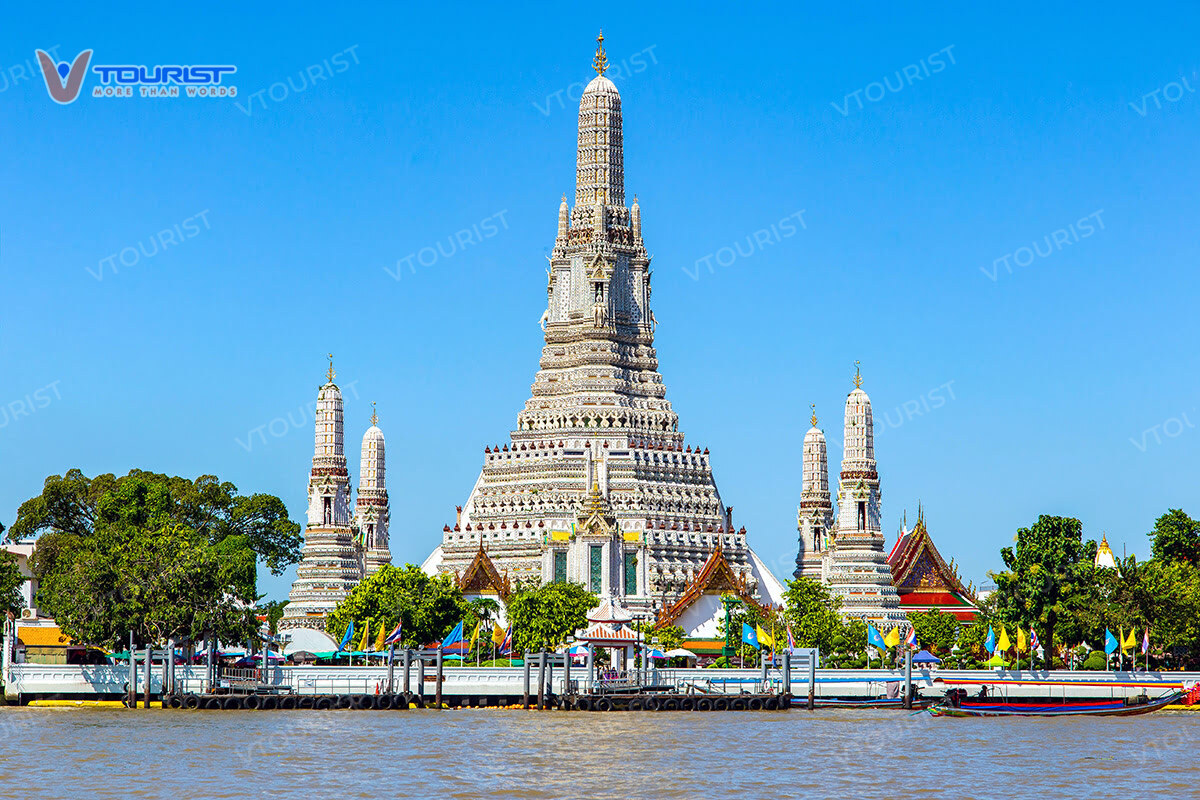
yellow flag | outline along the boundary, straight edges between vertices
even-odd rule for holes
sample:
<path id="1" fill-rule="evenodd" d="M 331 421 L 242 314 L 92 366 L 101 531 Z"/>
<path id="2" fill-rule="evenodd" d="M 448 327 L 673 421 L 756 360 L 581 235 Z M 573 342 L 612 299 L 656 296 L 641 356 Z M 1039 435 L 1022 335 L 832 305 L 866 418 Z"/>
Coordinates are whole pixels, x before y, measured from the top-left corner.
<path id="1" fill-rule="evenodd" d="M 756 633 L 758 642 L 760 646 L 773 647 L 774 643 L 773 637 L 766 633 L 761 627 L 756 624 Z"/>
<path id="2" fill-rule="evenodd" d="M 493 643 L 498 647 L 503 645 L 506 633 L 497 623 L 493 623 L 494 627 L 492 638 Z"/>
<path id="3" fill-rule="evenodd" d="M 387 630 L 385 625 L 381 624 L 379 630 L 373 649 L 376 651 L 382 651 L 384 648 L 384 643 L 386 636 L 386 632 Z"/>
<path id="4" fill-rule="evenodd" d="M 1135 647 L 1137 643 L 1135 639 L 1135 629 L 1131 628 L 1127 638 L 1123 639 L 1121 646 L 1122 651 Z"/>
<path id="5" fill-rule="evenodd" d="M 370 642 L 369 635 L 369 627 L 370 619 L 368 618 L 364 624 L 363 633 L 358 649 L 360 651 L 366 651 Z"/>
<path id="6" fill-rule="evenodd" d="M 900 642 L 900 636 L 899 627 L 894 627 L 884 636 L 884 644 L 888 647 L 896 647 Z"/>
<path id="7" fill-rule="evenodd" d="M 478 638 L 481 628 L 482 620 L 478 620 L 473 632 L 470 642 L 470 646 L 473 648 Z"/>
<path id="8" fill-rule="evenodd" d="M 1025 652 L 1027 644 L 1025 634 L 1018 625 L 1017 630 L 1017 648 L 1018 652 Z"/>
<path id="9" fill-rule="evenodd" d="M 1012 646 L 1004 627 L 1002 627 L 997 646 L 1001 652 L 1007 651 Z"/>

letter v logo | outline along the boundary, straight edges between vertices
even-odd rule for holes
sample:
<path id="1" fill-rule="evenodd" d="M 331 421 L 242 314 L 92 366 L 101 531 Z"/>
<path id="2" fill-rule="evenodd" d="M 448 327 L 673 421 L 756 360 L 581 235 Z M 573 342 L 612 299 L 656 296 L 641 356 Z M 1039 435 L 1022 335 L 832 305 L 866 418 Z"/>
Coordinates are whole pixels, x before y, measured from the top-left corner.
<path id="1" fill-rule="evenodd" d="M 79 94 L 93 50 L 88 49 L 78 54 L 72 64 L 68 65 L 65 61 L 56 65 L 50 55 L 40 50 L 35 51 L 39 61 L 47 88 L 52 99 L 59 104 L 68 104 L 74 102 Z"/>

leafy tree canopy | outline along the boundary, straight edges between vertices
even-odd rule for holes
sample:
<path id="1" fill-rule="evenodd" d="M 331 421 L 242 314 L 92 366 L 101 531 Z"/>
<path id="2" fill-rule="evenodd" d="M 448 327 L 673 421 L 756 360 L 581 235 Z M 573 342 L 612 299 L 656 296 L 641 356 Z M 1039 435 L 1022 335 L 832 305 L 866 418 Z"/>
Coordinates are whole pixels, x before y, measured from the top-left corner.
<path id="1" fill-rule="evenodd" d="M 415 565 L 407 563 L 402 569 L 388 564 L 360 583 L 327 618 L 326 630 L 339 641 L 352 619 L 358 636 L 369 619 L 372 632 L 381 626 L 391 631 L 399 620 L 402 624 L 402 644 L 407 647 L 421 647 L 443 638 L 461 621 L 467 621 L 463 628 L 469 632 L 478 617 L 448 574 L 431 577 Z"/>
<path id="2" fill-rule="evenodd" d="M 911 612 L 906 615 L 914 628 L 919 645 L 936 655 L 944 655 L 949 653 L 958 640 L 960 624 L 957 618 L 952 614 L 933 609 L 927 612 Z"/>
<path id="3" fill-rule="evenodd" d="M 566 638 L 587 625 L 587 612 L 599 604 L 599 598 L 585 589 L 582 585 L 568 582 L 555 582 L 532 588 L 523 586 L 510 598 L 507 611 L 508 620 L 512 624 L 514 645 L 520 652 L 529 652 L 543 647 L 554 648 L 565 642 Z"/>
<path id="4" fill-rule="evenodd" d="M 1180 509 L 1170 509 L 1167 513 L 1159 517 L 1155 522 L 1154 529 L 1149 535 L 1152 540 L 1152 552 L 1154 559 L 1168 561 L 1180 561 L 1195 565 L 1200 564 L 1200 521 L 1192 519 Z"/>
<path id="5" fill-rule="evenodd" d="M 0 550 L 0 613 L 7 611 L 18 614 L 25 604 L 23 595 L 21 590 L 26 579 L 20 571 L 17 558 L 13 554 Z M 4 527 L 0 525 L 0 533 Z"/>
<path id="6" fill-rule="evenodd" d="M 785 597 L 784 619 L 791 624 L 794 638 L 798 647 L 818 647 L 822 653 L 830 654 L 835 650 L 834 639 L 844 633 L 844 625 L 839 613 L 841 603 L 825 585 L 814 579 L 801 576 L 788 582 Z"/>

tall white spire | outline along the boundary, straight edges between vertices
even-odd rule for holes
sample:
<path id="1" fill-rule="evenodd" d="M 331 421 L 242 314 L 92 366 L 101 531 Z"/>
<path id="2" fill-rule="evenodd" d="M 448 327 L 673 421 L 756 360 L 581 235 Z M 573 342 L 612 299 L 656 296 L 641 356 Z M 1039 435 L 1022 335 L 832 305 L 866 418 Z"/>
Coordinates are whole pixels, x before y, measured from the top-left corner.
<path id="1" fill-rule="evenodd" d="M 364 564 L 364 578 L 372 575 L 383 565 L 391 562 L 388 533 L 389 513 L 388 496 L 385 479 L 385 443 L 383 434 L 378 425 L 378 417 L 373 405 L 371 427 L 365 432 L 362 444 L 359 479 L 360 485 L 356 507 L 356 520 L 359 531 L 361 545 L 365 551 Z"/>
<path id="2" fill-rule="evenodd" d="M 587 86 L 581 99 L 578 126 L 576 206 L 624 206 L 623 139 L 621 101 L 617 88 L 604 74 L 608 66 L 601 33 L 597 40 L 597 53 L 592 63 L 598 75 Z"/>
<path id="3" fill-rule="evenodd" d="M 797 520 L 799 539 L 795 577 L 805 576 L 820 579 L 823 574 L 823 557 L 828 545 L 828 536 L 833 523 L 828 473 L 827 446 L 824 434 L 817 426 L 817 419 L 814 405 L 811 420 L 812 426 L 804 436 L 802 467 L 803 482 Z"/>

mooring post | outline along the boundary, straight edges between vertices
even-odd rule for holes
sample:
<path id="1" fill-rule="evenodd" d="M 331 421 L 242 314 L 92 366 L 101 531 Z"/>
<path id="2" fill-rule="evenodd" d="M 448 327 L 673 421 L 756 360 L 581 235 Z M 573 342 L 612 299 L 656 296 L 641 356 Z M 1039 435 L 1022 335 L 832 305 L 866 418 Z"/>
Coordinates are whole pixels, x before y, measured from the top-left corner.
<path id="1" fill-rule="evenodd" d="M 213 693 L 217 680 L 217 673 L 218 667 L 216 661 L 216 640 L 211 638 L 206 644 L 207 656 L 207 670 L 208 692 Z"/>
<path id="2" fill-rule="evenodd" d="M 587 650 L 587 664 L 586 666 L 588 675 L 587 680 L 587 692 L 591 694 L 594 684 L 594 647 L 589 643 Z"/>
<path id="3" fill-rule="evenodd" d="M 424 704 L 425 694 L 425 674 L 426 666 L 424 654 L 418 654 L 416 658 L 418 666 L 418 681 L 417 694 L 423 707 Z"/>
<path id="4" fill-rule="evenodd" d="M 443 647 L 439 645 L 436 658 L 436 676 L 435 699 L 435 704 L 438 709 L 441 709 L 442 705 L 444 666 L 444 654 Z"/>
<path id="5" fill-rule="evenodd" d="M 571 667 L 572 657 L 569 651 L 564 656 L 563 683 L 563 696 L 568 697 L 572 695 L 571 684 Z"/>
<path id="6" fill-rule="evenodd" d="M 135 709 L 137 706 L 137 683 L 136 660 L 134 654 L 134 635 L 131 630 L 129 638 L 129 646 L 128 651 L 130 662 L 129 670 L 128 693 L 129 707 Z"/>
<path id="7" fill-rule="evenodd" d="M 553 705 L 555 695 L 554 690 L 553 665 L 554 667 L 554 655 L 550 654 L 546 669 L 546 689 L 547 705 Z"/>
<path id="8" fill-rule="evenodd" d="M 148 645 L 146 649 L 144 676 L 144 685 L 143 708 L 147 709 L 150 707 L 151 689 L 152 648 Z"/>
<path id="9" fill-rule="evenodd" d="M 785 695 L 790 695 L 791 691 L 791 655 L 790 650 L 785 650 L 782 655 L 782 667 L 783 671 L 782 678 L 782 690 Z"/>
<path id="10" fill-rule="evenodd" d="M 531 679 L 531 666 L 529 652 L 523 653 L 524 673 L 524 684 L 523 682 L 524 691 L 523 706 L 527 711 L 530 707 Z"/>
<path id="11" fill-rule="evenodd" d="M 807 708 L 812 711 L 815 707 L 815 681 L 816 659 L 816 649 L 810 649 L 808 653 L 808 689 Z"/>
<path id="12" fill-rule="evenodd" d="M 412 649 L 406 648 L 403 655 L 403 691 L 406 697 L 410 694 L 411 682 Z"/>
<path id="13" fill-rule="evenodd" d="M 912 665 L 912 654 L 911 649 L 906 647 L 905 658 L 905 693 L 903 705 L 905 709 L 911 709 L 913 700 Z"/>
<path id="14" fill-rule="evenodd" d="M 759 693 L 765 693 L 768 676 L 768 665 L 769 663 L 765 655 L 760 652 L 761 669 L 760 682 L 760 686 Z"/>
<path id="15" fill-rule="evenodd" d="M 538 655 L 539 664 L 538 679 L 537 707 L 539 711 L 544 709 L 545 693 L 546 657 L 546 650 L 543 648 Z"/>

